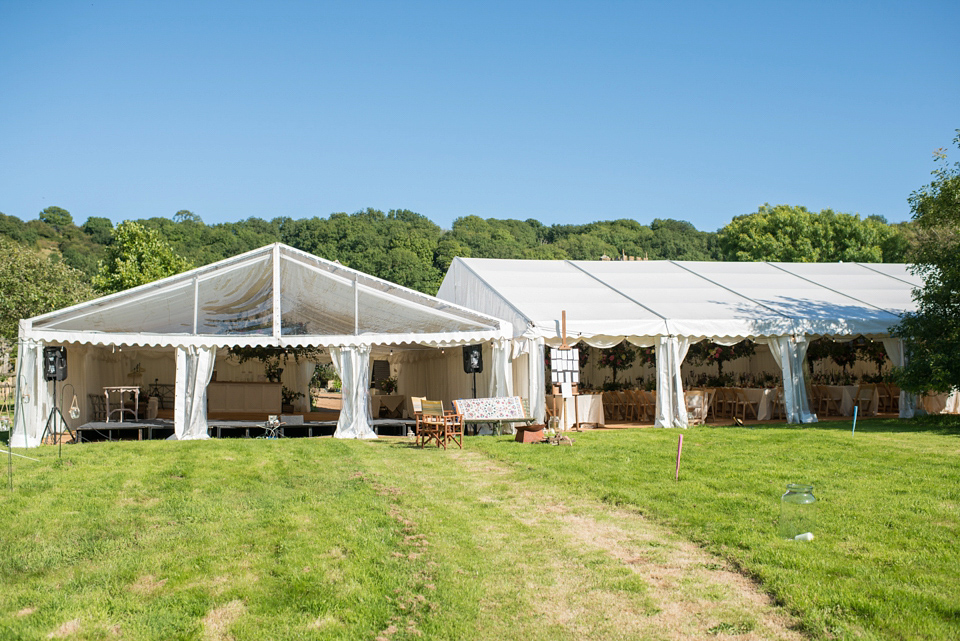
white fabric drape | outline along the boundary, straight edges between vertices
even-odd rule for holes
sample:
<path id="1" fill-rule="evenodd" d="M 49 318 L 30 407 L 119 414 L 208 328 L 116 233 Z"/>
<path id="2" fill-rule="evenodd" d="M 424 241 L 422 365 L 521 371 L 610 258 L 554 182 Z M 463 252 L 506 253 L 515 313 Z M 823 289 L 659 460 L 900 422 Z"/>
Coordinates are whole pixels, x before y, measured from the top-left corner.
<path id="1" fill-rule="evenodd" d="M 544 423 L 546 410 L 545 403 L 545 352 L 544 341 L 542 337 L 521 339 L 526 343 L 528 354 L 528 368 L 530 403 L 531 414 L 537 423 Z"/>
<path id="2" fill-rule="evenodd" d="M 513 386 L 511 360 L 512 352 L 511 342 L 507 339 L 501 339 L 492 342 L 492 375 L 489 384 L 489 397 L 506 397 L 513 396 Z"/>
<path id="3" fill-rule="evenodd" d="M 18 347 L 14 424 L 10 442 L 13 447 L 31 448 L 40 445 L 47 414 L 51 402 L 48 398 L 47 389 L 48 385 L 43 376 L 42 358 L 43 344 L 35 341 L 20 339 Z"/>
<path id="4" fill-rule="evenodd" d="M 898 367 L 903 367 L 906 363 L 906 355 L 902 339 L 895 337 L 890 337 L 881 339 L 887 354 L 894 365 Z M 901 390 L 899 402 L 899 418 L 913 418 L 915 414 L 916 402 L 916 396 Z"/>
<path id="5" fill-rule="evenodd" d="M 655 427 L 687 427 L 688 423 L 681 371 L 681 366 L 691 342 L 689 337 L 661 336 L 656 345 L 657 390 Z"/>
<path id="6" fill-rule="evenodd" d="M 176 370 L 174 416 L 174 434 L 170 438 L 174 440 L 200 440 L 209 438 L 207 418 L 207 387 L 212 376 L 216 354 L 216 347 L 197 347 L 177 347 L 176 356 Z"/>
<path id="7" fill-rule="evenodd" d="M 377 438 L 371 426 L 369 390 L 370 370 L 370 346 L 343 346 L 330 348 L 330 353 L 333 364 L 342 382 L 342 406 L 334 438 L 372 439 Z"/>
<path id="8" fill-rule="evenodd" d="M 765 341 L 768 346 L 775 361 L 781 369 L 785 407 L 788 423 L 808 423 L 817 422 L 817 416 L 810 411 L 803 373 L 803 364 L 809 343 L 806 337 L 779 336 L 770 338 Z"/>
<path id="9" fill-rule="evenodd" d="M 297 386 L 296 391 L 303 393 L 305 396 L 297 398 L 294 404 L 294 411 L 300 413 L 307 413 L 311 410 L 310 385 L 316 366 L 316 362 L 309 360 L 305 360 L 297 364 Z"/>

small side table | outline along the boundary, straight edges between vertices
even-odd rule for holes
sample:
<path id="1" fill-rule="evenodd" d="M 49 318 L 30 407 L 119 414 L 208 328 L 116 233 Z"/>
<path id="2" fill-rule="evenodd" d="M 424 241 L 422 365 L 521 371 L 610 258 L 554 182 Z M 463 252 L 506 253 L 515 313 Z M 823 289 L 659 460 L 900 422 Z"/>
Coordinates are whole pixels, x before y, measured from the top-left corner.
<path id="1" fill-rule="evenodd" d="M 137 386 L 113 386 L 111 387 L 104 387 L 106 422 L 110 422 L 110 417 L 112 413 L 119 412 L 119 422 L 123 422 L 124 412 L 131 412 L 135 421 L 137 420 L 139 413 L 139 394 L 140 388 Z M 128 392 L 134 394 L 134 409 L 124 408 L 123 399 L 123 394 Z M 120 407 L 111 412 L 110 407 L 110 393 L 120 393 Z"/>

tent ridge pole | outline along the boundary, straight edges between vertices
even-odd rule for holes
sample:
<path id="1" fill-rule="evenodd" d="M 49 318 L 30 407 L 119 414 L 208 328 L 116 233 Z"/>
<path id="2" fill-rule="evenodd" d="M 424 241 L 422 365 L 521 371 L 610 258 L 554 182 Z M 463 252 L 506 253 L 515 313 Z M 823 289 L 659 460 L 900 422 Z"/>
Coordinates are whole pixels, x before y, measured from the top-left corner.
<path id="1" fill-rule="evenodd" d="M 891 315 L 898 319 L 900 318 L 899 315 L 877 306 L 840 291 L 832 288 L 796 273 L 790 271 L 771 262 L 767 261 L 767 264 L 786 273 L 822 288 L 840 295 L 877 310 Z"/>
<path id="2" fill-rule="evenodd" d="M 665 321 L 666 322 L 668 318 L 623 292 L 602 280 L 593 274 L 568 259 L 563 261 L 565 262 L 612 291 L 632 302 Z"/>
<path id="3" fill-rule="evenodd" d="M 769 310 L 780 316 L 791 320 L 795 320 L 795 318 L 780 311 L 770 306 L 753 299 L 733 289 L 711 279 L 678 263 L 677 261 L 671 260 L 669 262 L 686 271 L 708 282 L 734 294 L 739 297 L 749 301 L 754 304 Z"/>
<path id="4" fill-rule="evenodd" d="M 273 264 L 272 277 L 272 334 L 274 338 L 278 338 L 282 335 L 281 328 L 280 289 L 280 243 L 274 243 L 272 251 Z"/>
<path id="5" fill-rule="evenodd" d="M 198 327 L 199 307 L 199 279 L 194 275 L 193 282 L 193 334 L 196 335 Z"/>
<path id="6" fill-rule="evenodd" d="M 886 277 L 909 285 L 914 286 L 914 284 L 910 282 L 896 276 L 882 272 L 873 268 L 869 266 L 869 264 L 857 262 L 858 263 L 853 263 L 866 269 L 875 273 Z"/>

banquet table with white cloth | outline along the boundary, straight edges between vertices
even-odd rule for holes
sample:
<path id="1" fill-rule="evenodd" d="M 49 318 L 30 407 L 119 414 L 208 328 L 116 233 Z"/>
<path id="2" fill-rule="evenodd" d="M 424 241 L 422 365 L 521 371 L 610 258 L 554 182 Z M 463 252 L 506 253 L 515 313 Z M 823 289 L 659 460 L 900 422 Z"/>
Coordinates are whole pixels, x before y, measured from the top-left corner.
<path id="1" fill-rule="evenodd" d="M 561 429 L 567 430 L 572 428 L 578 423 L 582 428 L 587 425 L 601 427 L 605 425 L 602 399 L 602 395 L 590 395 L 585 394 L 574 397 L 563 398 L 559 395 L 546 395 L 546 407 L 552 411 L 555 406 L 557 410 L 557 415 L 561 422 Z"/>

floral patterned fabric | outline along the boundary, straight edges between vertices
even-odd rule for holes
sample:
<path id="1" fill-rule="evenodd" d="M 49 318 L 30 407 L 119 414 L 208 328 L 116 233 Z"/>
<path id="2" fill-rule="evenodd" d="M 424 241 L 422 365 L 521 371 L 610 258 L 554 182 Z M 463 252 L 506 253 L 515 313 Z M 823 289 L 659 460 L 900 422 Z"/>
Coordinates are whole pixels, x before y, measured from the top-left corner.
<path id="1" fill-rule="evenodd" d="M 513 397 L 499 397 L 455 400 L 454 404 L 457 412 L 463 415 L 463 420 L 477 421 L 488 420 L 521 419 L 525 418 L 525 414 L 521 399 L 518 395 Z"/>

